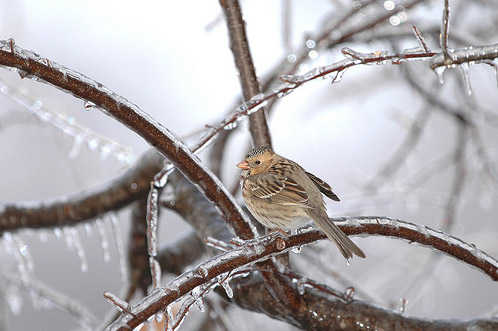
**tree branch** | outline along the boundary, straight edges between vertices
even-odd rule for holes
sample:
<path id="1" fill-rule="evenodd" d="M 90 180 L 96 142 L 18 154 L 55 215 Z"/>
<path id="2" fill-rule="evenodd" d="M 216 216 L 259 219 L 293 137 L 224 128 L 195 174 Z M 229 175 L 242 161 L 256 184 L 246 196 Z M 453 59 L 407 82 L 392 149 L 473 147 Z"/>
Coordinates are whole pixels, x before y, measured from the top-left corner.
<path id="1" fill-rule="evenodd" d="M 177 137 L 139 108 L 122 97 L 114 93 L 102 85 L 81 74 L 42 58 L 38 55 L 15 46 L 12 41 L 1 41 L 0 46 L 0 65 L 8 67 L 17 68 L 21 77 L 36 77 L 65 91 L 76 97 L 86 100 L 103 109 L 105 113 L 124 124 L 143 138 L 163 155 L 192 182 L 198 184 L 208 199 L 218 206 L 226 221 L 238 236 L 244 239 L 254 238 L 255 231 L 248 221 L 247 217 L 219 181 L 188 149 Z"/>
<path id="2" fill-rule="evenodd" d="M 236 67 L 239 72 L 244 100 L 246 101 L 261 93 L 260 87 L 256 76 L 255 69 L 250 51 L 245 29 L 245 23 L 242 17 L 242 14 L 238 0 L 219 0 L 226 18 L 230 42 L 230 46 L 234 56 Z M 271 139 L 264 109 L 263 107 L 250 116 L 250 129 L 255 146 L 265 146 L 272 147 Z"/>
<path id="3" fill-rule="evenodd" d="M 117 210 L 146 195 L 150 187 L 150 181 L 158 171 L 162 168 L 164 159 L 156 151 L 151 149 L 142 156 L 125 174 L 95 190 L 79 192 L 73 195 L 46 201 L 14 203 L 5 203 L 0 206 L 0 234 L 5 231 L 13 231 L 25 228 L 41 228 L 72 225 L 88 220 L 111 211 Z"/>

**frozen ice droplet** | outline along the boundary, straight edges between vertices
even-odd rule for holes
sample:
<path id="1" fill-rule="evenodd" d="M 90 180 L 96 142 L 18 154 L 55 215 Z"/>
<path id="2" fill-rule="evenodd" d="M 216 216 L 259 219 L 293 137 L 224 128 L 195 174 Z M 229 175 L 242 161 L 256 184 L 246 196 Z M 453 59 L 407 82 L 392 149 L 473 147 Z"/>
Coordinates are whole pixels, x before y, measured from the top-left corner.
<path id="1" fill-rule="evenodd" d="M 234 122 L 228 123 L 222 128 L 225 130 L 232 130 L 236 128 L 237 127 L 237 123 L 235 120 Z"/>
<path id="2" fill-rule="evenodd" d="M 84 103 L 84 107 L 86 111 L 89 111 L 94 109 L 96 105 L 93 103 L 89 101 L 85 101 Z"/>
<path id="3" fill-rule="evenodd" d="M 446 67 L 442 66 L 438 67 L 437 66 L 434 70 L 436 74 L 440 84 L 444 84 L 444 73 L 446 69 Z"/>
<path id="4" fill-rule="evenodd" d="M 465 88 L 467 95 L 472 95 L 472 89 L 469 76 L 469 67 L 468 63 L 464 62 L 459 67 L 462 74 L 462 76 Z"/>
<path id="5" fill-rule="evenodd" d="M 305 281 L 298 281 L 297 284 L 297 288 L 298 292 L 300 295 L 304 295 L 305 293 Z"/>

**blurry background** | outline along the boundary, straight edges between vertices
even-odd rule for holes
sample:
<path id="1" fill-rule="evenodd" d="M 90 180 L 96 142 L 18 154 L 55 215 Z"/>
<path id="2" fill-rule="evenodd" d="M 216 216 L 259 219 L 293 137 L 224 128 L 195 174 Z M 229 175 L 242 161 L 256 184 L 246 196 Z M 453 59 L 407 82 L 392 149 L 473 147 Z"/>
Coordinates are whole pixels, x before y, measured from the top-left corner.
<path id="1" fill-rule="evenodd" d="M 445 70 L 443 86 L 425 62 L 413 62 L 400 65 L 357 66 L 346 71 L 340 83 L 330 85 L 330 80 L 319 80 L 306 84 L 278 102 L 269 118 L 274 149 L 330 183 L 342 202 L 328 204 L 330 215 L 386 215 L 441 230 L 451 212 L 450 233 L 497 258 L 498 254 L 497 234 L 496 169 L 498 102 L 496 67 L 483 64 L 469 66 L 472 95 L 468 97 L 459 68 Z M 236 105 L 240 87 L 228 41 L 224 18 L 217 1 L 177 2 L 85 1 L 44 1 L 0 0 L 0 39 L 14 38 L 16 44 L 94 79 L 134 103 L 181 138 L 217 122 Z M 43 200 L 79 192 L 108 182 L 125 171 L 148 147 L 140 137 L 96 109 L 85 111 L 84 102 L 45 84 L 19 78 L 18 74 L 1 68 L 0 119 L 0 202 Z M 436 258 L 430 249 L 383 237 L 354 238 L 369 258 L 347 265 L 328 241 L 305 248 L 295 259 L 297 271 L 340 290 L 354 285 L 360 298 L 399 310 L 402 297 L 408 301 L 404 314 L 430 318 L 467 318 L 498 315 L 498 289 L 488 276 L 446 256 Z M 30 262 L 35 279 L 79 302 L 100 319 L 114 308 L 101 296 L 105 290 L 120 294 L 121 283 L 115 236 L 109 216 L 93 222 L 70 229 L 19 231 L 0 240 L 0 271 L 7 324 L 10 330 L 68 330 L 82 327 L 73 317 L 29 289 L 20 290 L 4 277 L 19 277 Z M 302 1 L 243 1 L 243 11 L 257 73 L 262 79 L 273 73 L 276 65 L 307 45 L 305 41 L 361 2 L 345 0 Z M 398 52 L 418 45 L 410 27 L 416 24 L 431 49 L 437 49 L 443 1 L 426 1 L 347 42 L 328 49 L 310 47 L 309 59 L 299 67 L 299 73 L 343 59 L 342 46 L 363 52 L 385 51 Z M 450 47 L 459 47 L 497 43 L 498 5 L 493 1 L 451 1 Z M 250 145 L 245 121 L 230 138 L 221 180 L 231 188 L 238 183 L 236 163 L 240 162 Z M 455 117 L 437 110 L 436 104 L 423 98 L 409 81 L 410 77 L 444 103 L 468 113 L 476 130 L 462 129 Z M 244 321 L 237 330 L 267 329 L 281 322 L 233 308 L 229 313 Z M 378 175 L 407 137 L 417 120 L 422 134 L 401 156 L 399 169 Z M 188 227 L 176 215 L 166 210 L 162 215 L 161 242 L 174 238 Z M 391 10 L 399 1 L 377 1 L 357 18 L 359 25 L 371 15 Z M 128 238 L 128 210 L 117 213 L 121 237 Z M 36 103 L 55 115 L 43 121 L 27 109 Z M 184 329 L 194 329 L 196 312 L 188 316 Z M 86 257 L 82 260 L 77 253 L 83 251 Z"/>

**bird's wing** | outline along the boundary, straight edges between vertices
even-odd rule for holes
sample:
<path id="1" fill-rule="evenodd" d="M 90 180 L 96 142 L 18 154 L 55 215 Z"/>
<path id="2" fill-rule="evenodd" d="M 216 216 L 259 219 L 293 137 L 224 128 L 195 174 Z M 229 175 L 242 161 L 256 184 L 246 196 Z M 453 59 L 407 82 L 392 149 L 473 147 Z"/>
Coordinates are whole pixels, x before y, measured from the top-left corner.
<path id="1" fill-rule="evenodd" d="M 308 172 L 305 173 L 319 189 L 322 193 L 331 199 L 335 201 L 340 201 L 340 200 L 336 194 L 332 191 L 332 189 L 329 184 L 328 184 L 324 181 L 316 176 Z"/>
<path id="2" fill-rule="evenodd" d="M 267 172 L 251 176 L 246 179 L 246 184 L 254 197 L 261 199 L 268 199 L 268 202 L 284 205 L 298 205 L 306 208 L 309 197 L 305 190 L 293 179 L 289 177 L 278 176 Z"/>

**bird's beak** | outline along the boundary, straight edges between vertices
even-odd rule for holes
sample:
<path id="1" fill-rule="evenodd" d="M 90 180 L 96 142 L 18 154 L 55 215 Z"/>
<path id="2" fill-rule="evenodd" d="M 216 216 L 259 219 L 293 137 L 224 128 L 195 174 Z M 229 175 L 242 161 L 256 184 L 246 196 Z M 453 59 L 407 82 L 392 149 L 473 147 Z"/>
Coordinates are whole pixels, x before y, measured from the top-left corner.
<path id="1" fill-rule="evenodd" d="M 237 168 L 238 167 L 245 170 L 249 169 L 249 163 L 246 161 L 242 161 L 244 162 L 239 162 L 241 163 L 237 164 Z"/>

